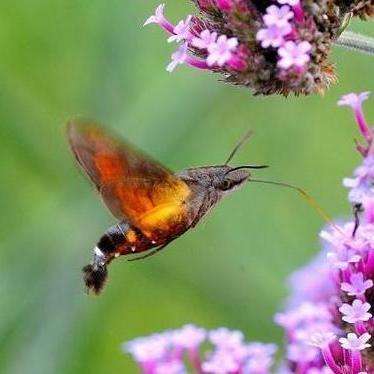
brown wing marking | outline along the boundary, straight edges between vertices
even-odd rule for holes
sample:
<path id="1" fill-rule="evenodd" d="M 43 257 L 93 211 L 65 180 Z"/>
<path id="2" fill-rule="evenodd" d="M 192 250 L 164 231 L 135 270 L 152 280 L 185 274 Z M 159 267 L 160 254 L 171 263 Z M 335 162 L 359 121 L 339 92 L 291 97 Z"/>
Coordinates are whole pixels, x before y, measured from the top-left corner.
<path id="1" fill-rule="evenodd" d="M 72 150 L 78 162 L 96 186 L 106 204 L 115 217 L 119 219 L 127 218 L 135 226 L 151 239 L 169 236 L 181 226 L 185 225 L 187 221 L 185 203 L 192 192 L 187 184 L 166 168 L 126 142 L 121 142 L 107 133 L 96 124 L 82 122 L 73 122 L 68 125 L 68 135 Z"/>

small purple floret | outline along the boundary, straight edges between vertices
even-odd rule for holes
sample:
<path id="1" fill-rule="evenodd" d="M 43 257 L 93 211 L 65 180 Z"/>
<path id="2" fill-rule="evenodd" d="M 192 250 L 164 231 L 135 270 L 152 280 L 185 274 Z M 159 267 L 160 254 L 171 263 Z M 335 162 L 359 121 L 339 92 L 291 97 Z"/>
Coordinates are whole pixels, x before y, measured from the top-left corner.
<path id="1" fill-rule="evenodd" d="M 370 92 L 363 92 L 358 94 L 352 93 L 342 96 L 338 103 L 339 106 L 347 106 L 351 107 L 354 113 L 357 123 L 362 134 L 366 140 L 370 144 L 373 139 L 373 130 L 369 126 L 364 116 L 362 108 L 362 103 L 369 98 Z"/>
<path id="2" fill-rule="evenodd" d="M 331 223 L 330 227 L 321 231 L 320 236 L 323 240 L 323 250 L 312 263 L 298 271 L 290 278 L 293 294 L 290 298 L 288 307 L 285 312 L 277 314 L 275 319 L 284 329 L 288 344 L 286 364 L 292 369 L 289 373 L 323 373 L 328 372 L 336 374 L 355 373 L 353 374 L 374 373 L 373 352 L 370 348 L 374 331 L 374 320 L 371 312 L 374 300 L 373 290 L 374 276 L 374 156 L 371 152 L 372 142 L 368 140 L 368 149 L 364 152 L 359 151 L 364 157 L 362 164 L 354 171 L 354 178 L 344 179 L 344 185 L 350 189 L 349 199 L 355 208 L 356 216 L 347 222 Z M 366 99 L 367 95 L 344 95 L 339 105 L 349 105 L 355 110 L 360 109 L 362 101 Z M 305 342 L 318 350 L 316 357 L 306 348 Z"/>
<path id="3" fill-rule="evenodd" d="M 234 374 L 269 374 L 274 361 L 273 357 L 276 351 L 276 346 L 272 344 L 250 343 L 245 342 L 243 333 L 236 330 L 230 330 L 224 327 L 209 331 L 191 324 L 188 324 L 177 330 L 170 330 L 160 334 L 153 334 L 148 337 L 138 338 L 124 344 L 124 351 L 131 354 L 134 359 L 139 365 L 143 374 L 187 374 L 187 367 L 192 369 L 191 373 Z M 206 348 L 203 353 L 202 345 Z"/>
<path id="4" fill-rule="evenodd" d="M 310 57 L 309 53 L 312 47 L 310 43 L 306 41 L 300 42 L 301 43 L 296 43 L 292 41 L 288 41 L 280 48 L 279 48 L 278 52 L 280 59 L 277 65 L 283 69 L 288 69 L 292 67 L 302 68 L 310 61 Z"/>

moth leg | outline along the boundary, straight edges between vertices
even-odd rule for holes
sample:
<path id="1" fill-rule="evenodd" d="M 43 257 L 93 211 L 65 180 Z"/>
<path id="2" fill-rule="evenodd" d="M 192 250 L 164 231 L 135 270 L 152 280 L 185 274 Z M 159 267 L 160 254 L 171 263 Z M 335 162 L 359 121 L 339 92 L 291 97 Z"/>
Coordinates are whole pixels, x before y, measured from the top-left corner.
<path id="1" fill-rule="evenodd" d="M 188 229 L 194 228 L 201 220 L 204 215 L 205 215 L 209 208 L 210 203 L 205 193 L 198 193 L 194 198 L 193 203 L 197 208 L 197 209 L 191 222 L 189 225 Z"/>
<path id="2" fill-rule="evenodd" d="M 152 256 L 159 252 L 163 249 L 171 242 L 175 239 L 175 238 L 171 240 L 170 240 L 164 244 L 150 252 L 144 255 L 134 258 L 127 260 L 130 261 L 135 261 L 144 259 Z"/>

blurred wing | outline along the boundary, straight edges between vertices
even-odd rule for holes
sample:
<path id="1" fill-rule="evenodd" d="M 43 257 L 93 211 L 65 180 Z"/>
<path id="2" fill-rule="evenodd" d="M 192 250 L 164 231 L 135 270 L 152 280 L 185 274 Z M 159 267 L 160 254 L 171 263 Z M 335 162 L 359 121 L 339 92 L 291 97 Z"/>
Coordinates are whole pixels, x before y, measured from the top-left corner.
<path id="1" fill-rule="evenodd" d="M 152 240 L 172 234 L 186 219 L 185 202 L 191 192 L 186 183 L 167 169 L 126 142 L 120 141 L 110 135 L 94 123 L 72 122 L 68 124 L 68 135 L 71 148 L 78 162 L 88 175 L 99 191 L 105 203 L 116 218 L 121 219 L 126 218 Z"/>

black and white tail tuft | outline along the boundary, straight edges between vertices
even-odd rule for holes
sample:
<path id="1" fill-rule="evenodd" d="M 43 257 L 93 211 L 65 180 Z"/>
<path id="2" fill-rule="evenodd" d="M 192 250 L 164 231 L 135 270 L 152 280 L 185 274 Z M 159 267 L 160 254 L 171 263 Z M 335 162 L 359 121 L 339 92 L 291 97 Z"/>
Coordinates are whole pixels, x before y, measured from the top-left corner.
<path id="1" fill-rule="evenodd" d="M 105 264 L 89 264 L 82 269 L 83 273 L 83 279 L 85 283 L 88 294 L 91 291 L 98 295 L 102 290 L 106 282 L 108 273 L 107 268 Z"/>

